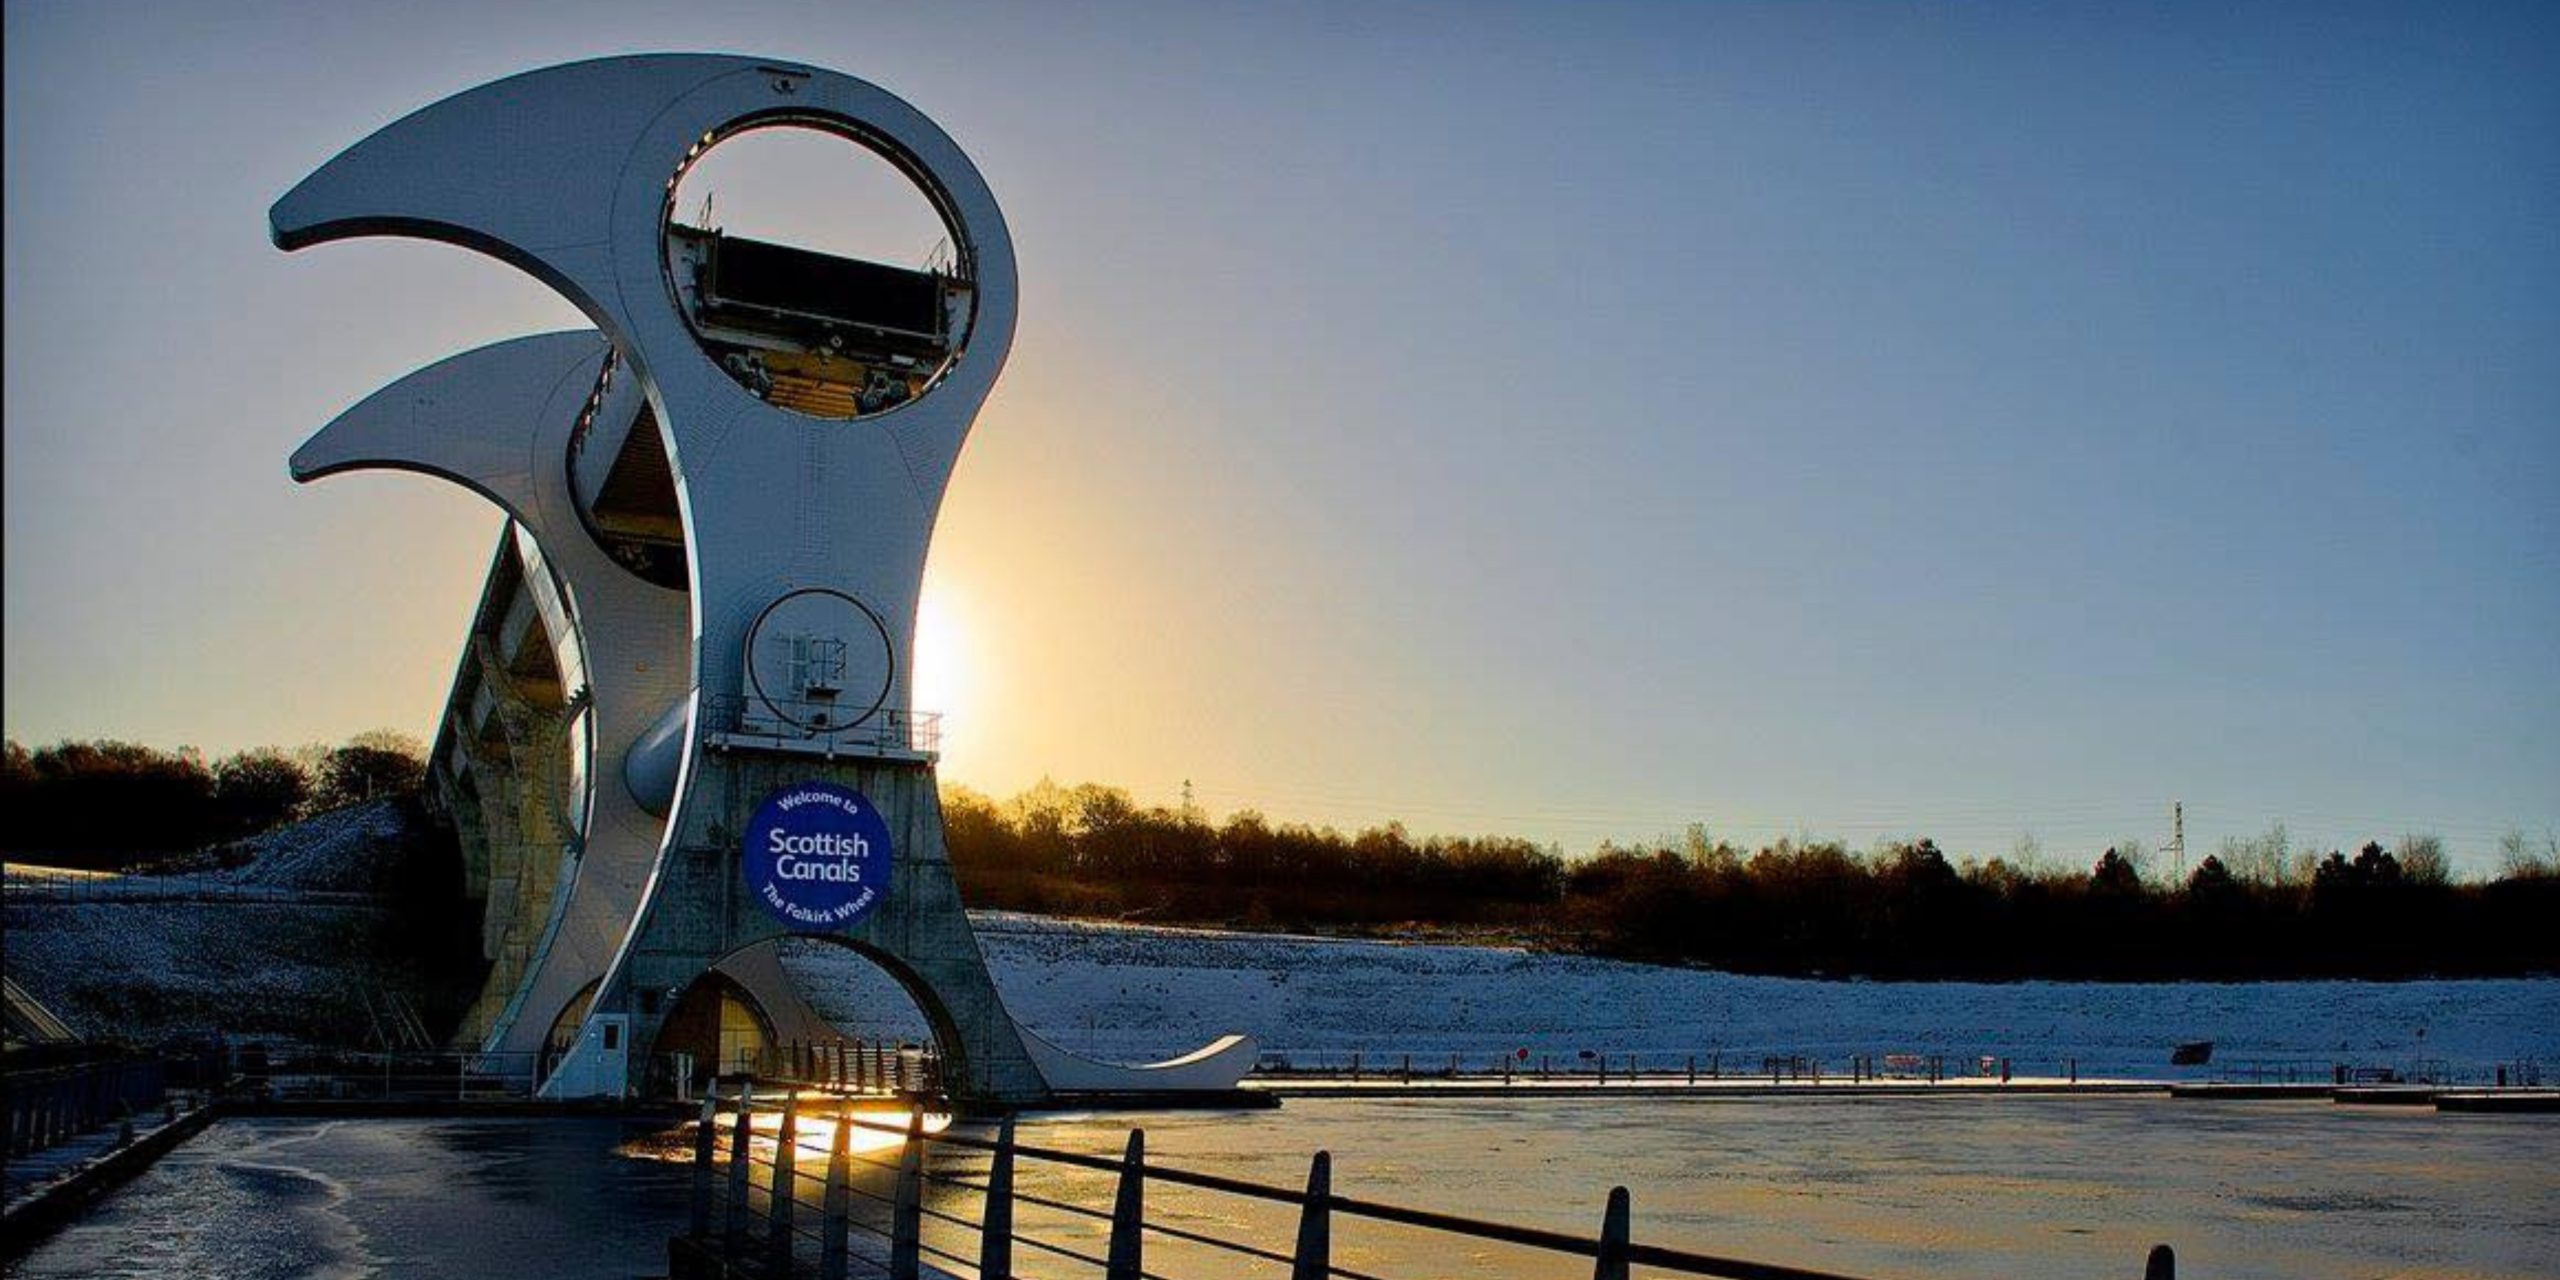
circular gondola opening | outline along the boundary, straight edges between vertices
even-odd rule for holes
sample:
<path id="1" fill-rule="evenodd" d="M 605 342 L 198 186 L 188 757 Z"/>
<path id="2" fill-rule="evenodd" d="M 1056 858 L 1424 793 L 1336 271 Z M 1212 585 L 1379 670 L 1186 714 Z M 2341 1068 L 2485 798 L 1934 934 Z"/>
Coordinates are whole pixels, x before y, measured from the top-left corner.
<path id="1" fill-rule="evenodd" d="M 805 417 L 841 420 L 883 414 L 928 393 L 963 348 L 976 310 L 970 248 L 920 180 L 921 166 L 901 162 L 888 144 L 841 123 L 786 118 L 753 122 L 696 150 L 671 188 L 663 237 L 668 285 L 704 354 L 751 395 Z"/>

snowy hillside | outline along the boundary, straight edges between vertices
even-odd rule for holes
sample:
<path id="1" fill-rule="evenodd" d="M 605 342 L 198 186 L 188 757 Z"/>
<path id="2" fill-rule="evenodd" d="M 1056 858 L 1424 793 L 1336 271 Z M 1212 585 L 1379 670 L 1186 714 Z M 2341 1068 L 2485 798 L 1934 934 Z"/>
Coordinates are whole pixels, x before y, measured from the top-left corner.
<path id="1" fill-rule="evenodd" d="M 2528 1058 L 2560 1069 L 2560 980 L 2218 984 L 1872 983 L 1749 977 L 1490 947 L 1397 944 L 1076 923 L 984 912 L 975 919 L 997 983 L 1017 1015 L 1041 1034 L 1079 1051 L 1135 1062 L 1186 1051 L 1227 1030 L 1253 1033 L 1266 1050 L 1309 1065 L 1364 1051 L 1372 1064 L 1408 1052 L 1424 1063 L 1458 1052 L 1476 1067 L 1519 1047 L 1567 1061 L 1584 1047 L 1671 1068 L 1690 1054 L 1755 1064 L 1763 1055 L 1915 1053 L 2010 1056 L 2022 1072 L 2051 1072 L 2075 1056 L 2084 1075 L 2169 1077 L 2168 1051 L 2179 1041 L 2213 1039 L 2218 1063 L 2409 1065 L 2422 1058 L 2473 1071 Z M 905 1003 L 865 961 L 830 946 L 798 943 L 787 962 L 822 1010 L 886 1029 L 876 1010 Z"/>
<path id="2" fill-rule="evenodd" d="M 203 855 L 203 869 L 168 875 L 61 874 L 11 864 L 6 884 L 7 968 L 9 975 L 87 1034 L 155 1041 L 222 1030 L 237 1037 L 320 1043 L 361 1041 L 373 1021 L 366 1005 L 399 981 L 381 972 L 381 943 L 391 922 L 388 904 L 368 895 L 379 887 L 385 860 L 416 834 L 395 803 L 382 801 L 336 810 Z"/>
<path id="3" fill-rule="evenodd" d="M 1925 1054 L 2011 1057 L 2023 1073 L 2053 1072 L 2073 1056 L 2084 1075 L 2166 1076 L 2169 1047 L 2186 1040 L 2216 1041 L 2216 1069 L 2248 1064 L 2408 1066 L 2433 1060 L 2470 1073 L 2529 1058 L 2560 1072 L 2560 979 L 2388 983 L 2295 982 L 2249 984 L 1873 983 L 1746 977 L 1483 946 L 1404 944 L 1070 922 L 1005 913 L 976 913 L 979 936 L 999 986 L 1019 1018 L 1061 1045 L 1107 1058 L 1144 1062 L 1187 1051 L 1229 1030 L 1254 1034 L 1267 1052 L 1310 1066 L 1364 1052 L 1374 1064 L 1407 1053 L 1442 1064 L 1456 1052 L 1478 1067 L 1518 1047 L 1565 1062 L 1586 1048 L 1668 1069 L 1692 1054 L 1753 1066 L 1765 1055 Z M 389 804 L 344 809 L 234 847 L 218 872 L 49 880 L 13 867 L 8 881 L 8 973 L 77 1023 L 147 1037 L 223 1026 L 237 1034 L 300 1038 L 361 1034 L 367 990 L 384 980 L 364 971 L 392 914 L 362 892 L 379 886 L 384 857 L 415 834 Z M 828 944 L 792 943 L 786 959 L 819 1010 L 861 1034 L 922 1035 L 904 994 L 866 961 Z"/>

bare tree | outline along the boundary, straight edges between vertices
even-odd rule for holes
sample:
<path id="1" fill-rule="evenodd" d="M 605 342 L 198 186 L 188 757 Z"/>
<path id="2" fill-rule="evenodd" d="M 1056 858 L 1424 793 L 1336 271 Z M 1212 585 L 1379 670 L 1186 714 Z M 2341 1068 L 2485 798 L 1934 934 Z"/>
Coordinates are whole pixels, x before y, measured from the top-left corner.
<path id="1" fill-rule="evenodd" d="M 2403 834 L 2395 846 L 2394 854 L 2404 876 L 2413 884 L 2425 886 L 2443 886 L 2451 881 L 2451 871 L 2441 838 L 2432 834 Z"/>

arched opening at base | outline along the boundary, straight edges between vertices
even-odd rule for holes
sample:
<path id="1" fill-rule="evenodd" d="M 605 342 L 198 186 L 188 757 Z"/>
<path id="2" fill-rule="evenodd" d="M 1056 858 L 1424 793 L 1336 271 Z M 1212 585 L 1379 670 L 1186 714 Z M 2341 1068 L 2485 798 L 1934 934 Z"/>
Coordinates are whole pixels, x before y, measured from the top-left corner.
<path id="1" fill-rule="evenodd" d="M 652 1058 L 673 1072 L 687 1077 L 693 1090 L 704 1088 L 715 1076 L 754 1071 L 777 1039 L 770 1017 L 740 982 L 714 968 L 691 983 L 673 1005 L 659 1031 Z"/>
<path id="2" fill-rule="evenodd" d="M 850 946 L 819 938 L 793 937 L 776 944 L 781 968 L 818 1017 L 839 1034 L 858 1040 L 919 1048 L 939 1048 L 937 1031 L 932 1019 L 895 975 Z"/>
<path id="3" fill-rule="evenodd" d="M 690 1055 L 693 1086 L 704 1087 L 713 1076 L 758 1068 L 757 1052 L 771 1046 L 784 1052 L 766 1060 L 787 1066 L 823 1063 L 825 1072 L 850 1072 L 856 1047 L 867 1054 L 865 1071 L 892 1070 L 904 1088 L 920 1080 L 966 1080 L 967 1050 L 947 1010 L 892 960 L 839 937 L 803 936 L 764 940 L 728 954 L 687 987 L 670 1011 L 650 1051 L 651 1069 L 672 1087 L 676 1054 Z M 716 1017 L 728 1027 L 726 1040 L 714 1046 L 709 1037 Z M 795 1058 L 801 1050 L 817 1045 L 827 1052 Z"/>

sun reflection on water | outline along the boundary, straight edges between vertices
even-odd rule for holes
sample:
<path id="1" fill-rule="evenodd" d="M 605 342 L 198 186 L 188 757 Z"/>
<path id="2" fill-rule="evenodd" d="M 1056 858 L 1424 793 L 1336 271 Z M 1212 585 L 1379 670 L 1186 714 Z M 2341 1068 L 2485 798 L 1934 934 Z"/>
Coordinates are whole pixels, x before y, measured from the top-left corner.
<path id="1" fill-rule="evenodd" d="M 841 1117 L 852 1119 L 845 1142 L 848 1153 L 856 1156 L 899 1148 L 918 1113 L 913 1109 L 873 1100 L 851 1101 L 823 1091 L 802 1091 L 793 1133 L 797 1161 L 825 1160 L 833 1150 Z M 637 1158 L 676 1163 L 693 1161 L 698 1121 L 692 1121 L 625 1142 L 622 1153 Z M 779 1101 L 780 1095 L 758 1094 L 750 1123 L 754 1159 L 769 1162 L 778 1143 L 784 1117 L 781 1111 L 765 1109 Z M 739 1112 L 730 1104 L 715 1112 L 718 1159 L 727 1160 Z M 927 1135 L 940 1134 L 953 1124 L 950 1113 L 922 1112 L 921 1131 Z"/>

